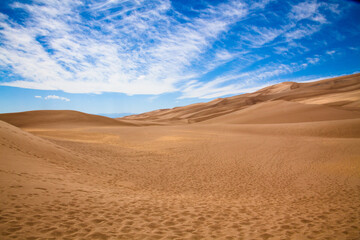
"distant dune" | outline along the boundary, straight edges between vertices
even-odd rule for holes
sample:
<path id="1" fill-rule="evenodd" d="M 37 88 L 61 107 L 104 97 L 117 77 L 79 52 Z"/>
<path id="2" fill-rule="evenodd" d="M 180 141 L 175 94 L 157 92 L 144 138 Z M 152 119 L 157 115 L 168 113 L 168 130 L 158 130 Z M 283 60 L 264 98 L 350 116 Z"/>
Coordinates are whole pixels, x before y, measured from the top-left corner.
<path id="1" fill-rule="evenodd" d="M 0 114 L 0 120 L 7 122 L 15 126 L 23 128 L 33 128 L 35 127 L 50 128 L 54 127 L 59 128 L 86 127 L 93 126 L 129 126 L 134 125 L 125 121 L 117 120 L 110 118 L 102 116 L 88 114 L 76 111 L 64 110 L 41 110 L 37 111 L 30 111 L 26 112 L 12 113 Z"/>
<path id="2" fill-rule="evenodd" d="M 0 114 L 0 239 L 102 239 L 228 239 L 261 240 L 360 239 L 360 107 L 359 103 L 360 74 L 307 83 L 286 82 L 267 87 L 256 92 L 170 109 L 161 110 L 115 119 L 72 111 L 34 111 L 18 113 Z"/>
<path id="3" fill-rule="evenodd" d="M 287 109 L 283 113 L 285 118 L 281 120 L 279 116 L 277 122 L 287 122 L 288 114 L 292 114 L 303 115 L 296 110 L 302 111 L 309 116 L 308 121 L 332 119 L 357 118 L 359 116 L 358 111 L 360 111 L 360 74 L 355 74 L 313 82 L 304 83 L 286 82 L 267 87 L 256 92 L 225 98 L 221 98 L 205 103 L 201 103 L 170 109 L 163 109 L 137 115 L 127 116 L 119 119 L 134 120 L 143 120 L 162 123 L 176 124 L 200 122 L 221 116 L 225 119 L 227 114 L 235 112 L 239 115 L 242 110 L 260 103 L 281 100 L 278 109 L 276 109 L 276 104 L 270 104 L 262 105 L 261 110 L 265 113 L 258 112 L 259 117 L 265 117 L 267 111 L 275 111 L 280 114 L 285 106 Z M 298 103 L 324 105 L 327 107 L 302 106 Z M 305 116 L 298 118 L 293 115 L 292 119 L 297 119 L 294 121 L 307 121 Z M 255 116 L 254 116 L 254 122 L 263 122 Z M 311 114 L 307 114 L 308 111 L 313 111 L 318 117 Z M 295 102 L 299 104 L 286 103 L 284 101 Z M 293 111 L 291 106 L 296 106 Z M 321 112 L 315 113 L 318 109 Z"/>
<path id="4" fill-rule="evenodd" d="M 248 124 L 253 123 L 260 123 L 264 124 L 269 123 L 287 123 L 310 122 L 347 119 L 351 119 L 360 118 L 360 111 L 350 111 L 331 107 L 323 105 L 307 104 L 281 100 L 275 100 L 260 103 L 253 105 L 241 110 L 237 111 L 218 117 L 213 118 L 204 122 L 209 123 L 231 123 L 235 124 L 246 123 Z"/>

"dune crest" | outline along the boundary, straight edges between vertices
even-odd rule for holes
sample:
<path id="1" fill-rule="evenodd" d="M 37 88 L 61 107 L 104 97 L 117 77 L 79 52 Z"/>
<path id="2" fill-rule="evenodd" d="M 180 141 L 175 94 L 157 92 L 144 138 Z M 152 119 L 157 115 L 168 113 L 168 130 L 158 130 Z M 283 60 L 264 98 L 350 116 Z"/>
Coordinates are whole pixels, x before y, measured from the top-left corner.
<path id="1" fill-rule="evenodd" d="M 355 74 L 313 82 L 304 83 L 286 82 L 263 88 L 253 93 L 249 93 L 226 98 L 221 98 L 205 103 L 194 104 L 182 107 L 178 107 L 171 109 L 163 109 L 137 115 L 127 116 L 119 119 L 149 121 L 161 123 L 174 124 L 179 124 L 201 122 L 221 116 L 225 116 L 230 113 L 237 112 L 260 103 L 279 100 L 295 102 L 307 104 L 315 104 L 324 105 L 338 109 L 352 111 L 360 112 L 360 74 Z M 338 118 L 342 114 L 337 114 L 335 110 L 330 110 L 328 107 L 329 111 L 334 113 L 333 117 L 328 118 Z M 345 114 L 351 118 L 359 114 L 350 112 Z"/>
<path id="2" fill-rule="evenodd" d="M 117 120 L 110 118 L 96 115 L 88 114 L 76 111 L 66 110 L 40 110 L 36 111 L 32 111 L 14 113 L 0 114 L 0 120 L 7 122 L 15 126 L 23 128 L 65 128 L 87 127 L 94 126 L 129 126 L 134 125 L 125 121 Z"/>

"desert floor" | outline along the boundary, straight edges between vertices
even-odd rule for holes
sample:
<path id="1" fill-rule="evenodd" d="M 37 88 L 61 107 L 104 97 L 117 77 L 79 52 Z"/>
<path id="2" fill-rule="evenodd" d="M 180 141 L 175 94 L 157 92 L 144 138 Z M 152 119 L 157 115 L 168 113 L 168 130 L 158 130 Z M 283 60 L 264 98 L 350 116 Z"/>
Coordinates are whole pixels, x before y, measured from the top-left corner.
<path id="1" fill-rule="evenodd" d="M 17 128 L 0 120 L 0 182 L 0 239 L 252 239 L 360 239 L 360 119 L 292 123 L 252 124 L 220 124 L 214 123 L 171 126 L 151 126 L 135 127 L 127 126 L 60 128 Z"/>

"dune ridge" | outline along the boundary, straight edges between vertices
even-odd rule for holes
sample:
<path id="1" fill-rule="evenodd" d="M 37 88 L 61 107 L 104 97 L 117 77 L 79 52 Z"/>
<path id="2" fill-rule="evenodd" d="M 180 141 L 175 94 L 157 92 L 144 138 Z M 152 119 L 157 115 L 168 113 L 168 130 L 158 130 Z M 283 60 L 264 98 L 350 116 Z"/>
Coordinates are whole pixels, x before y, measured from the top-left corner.
<path id="1" fill-rule="evenodd" d="M 29 128 L 36 127 L 49 128 L 53 127 L 62 128 L 70 128 L 74 126 L 78 127 L 101 126 L 129 126 L 134 125 L 128 122 L 114 119 L 102 116 L 89 114 L 76 111 L 68 110 L 38 110 L 32 111 L 13 113 L 0 114 L 0 120 L 7 122 L 15 126 L 23 128 Z"/>
<path id="2" fill-rule="evenodd" d="M 314 82 L 303 83 L 289 82 L 284 82 L 261 89 L 253 93 L 249 93 L 226 98 L 221 98 L 205 103 L 198 103 L 182 107 L 178 107 L 171 109 L 163 109 L 136 115 L 131 115 L 118 119 L 135 120 L 143 120 L 162 123 L 175 124 L 179 124 L 200 122 L 221 116 L 250 107 L 259 103 L 278 100 L 289 101 L 308 104 L 320 104 L 339 109 L 353 111 L 360 111 L 360 74 L 354 74 L 345 76 L 322 80 Z M 334 113 L 334 116 L 339 116 L 338 114 Z"/>

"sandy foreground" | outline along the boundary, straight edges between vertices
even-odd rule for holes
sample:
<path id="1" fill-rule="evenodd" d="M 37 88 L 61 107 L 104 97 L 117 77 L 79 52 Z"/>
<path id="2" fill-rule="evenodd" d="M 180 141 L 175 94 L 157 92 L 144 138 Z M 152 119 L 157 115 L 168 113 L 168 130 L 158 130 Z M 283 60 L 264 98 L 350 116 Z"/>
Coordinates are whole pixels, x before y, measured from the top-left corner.
<path id="1" fill-rule="evenodd" d="M 360 113 L 348 107 L 352 103 L 346 102 L 347 109 L 319 104 L 304 98 L 295 102 L 282 99 L 257 104 L 246 109 L 193 124 L 146 124 L 140 126 L 135 118 L 133 125 L 129 119 L 118 125 L 112 121 L 96 118 L 95 122 L 104 124 L 87 124 L 91 119 L 73 112 L 61 112 L 53 123 L 47 125 L 33 117 L 40 114 L 0 117 L 0 159 L 0 239 L 333 239 L 360 239 Z M 72 121 L 61 122 L 63 115 L 71 116 Z M 331 101 L 323 97 L 313 97 L 314 101 Z M 55 113 L 47 112 L 48 117 Z M 23 122 L 33 122 L 27 125 Z"/>

